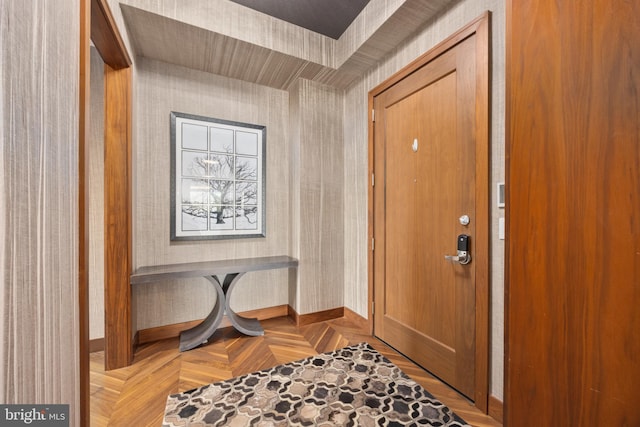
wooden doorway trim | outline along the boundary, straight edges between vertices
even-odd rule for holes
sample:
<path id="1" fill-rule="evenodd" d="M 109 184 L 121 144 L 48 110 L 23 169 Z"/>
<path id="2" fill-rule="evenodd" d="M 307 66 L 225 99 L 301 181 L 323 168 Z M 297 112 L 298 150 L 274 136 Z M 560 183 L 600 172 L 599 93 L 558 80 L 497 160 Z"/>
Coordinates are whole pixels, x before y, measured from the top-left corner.
<path id="1" fill-rule="evenodd" d="M 105 370 L 121 368 L 130 364 L 133 356 L 131 298 L 131 289 L 130 284 L 132 243 L 131 234 L 131 68 L 114 69 L 105 63 L 105 189 L 105 296 L 104 300 L 105 320 Z"/>
<path id="2" fill-rule="evenodd" d="M 89 241 L 88 195 L 86 194 L 88 186 L 88 178 L 87 174 L 89 163 L 87 146 L 90 139 L 89 115 L 90 111 L 90 33 L 91 21 L 89 0 L 80 0 L 80 35 L 79 58 L 79 126 L 78 159 L 78 219 L 79 223 L 78 262 L 79 273 L 78 280 L 79 340 L 79 353 L 80 371 L 79 398 L 80 426 L 90 426 L 90 396 L 89 323 L 89 291 L 88 287 Z"/>
<path id="3" fill-rule="evenodd" d="M 368 126 L 369 170 L 372 181 L 368 193 L 368 230 L 369 242 L 373 242 L 374 235 L 374 193 L 373 188 L 374 156 L 373 109 L 375 97 L 467 38 L 475 35 L 477 60 L 476 71 L 477 80 L 476 107 L 476 208 L 477 224 L 475 242 L 476 251 L 474 261 L 479 264 L 476 273 L 476 329 L 475 386 L 474 401 L 476 407 L 487 414 L 488 408 L 489 382 L 489 230 L 490 223 L 489 206 L 489 144 L 490 138 L 489 127 L 490 113 L 489 108 L 490 18 L 488 11 L 415 60 L 370 91 L 368 100 L 369 116 Z M 373 332 L 374 270 L 373 247 L 368 252 L 368 288 L 369 300 L 368 309 L 369 329 Z"/>
<path id="4" fill-rule="evenodd" d="M 105 118 L 105 174 L 104 178 L 105 240 L 105 296 L 104 300 L 105 320 L 105 369 L 109 370 L 127 366 L 131 363 L 133 353 L 132 342 L 131 293 L 129 282 L 131 267 L 132 240 L 131 223 L 131 97 L 132 87 L 131 60 L 116 25 L 106 0 L 91 0 L 91 37 L 105 64 Z"/>
<path id="5" fill-rule="evenodd" d="M 89 316 L 88 283 L 89 236 L 88 219 L 88 157 L 90 134 L 90 39 L 94 43 L 105 64 L 105 176 L 105 369 L 113 369 L 130 364 L 133 352 L 131 341 L 131 298 L 129 282 L 131 257 L 131 60 L 120 35 L 106 0 L 80 0 L 79 131 L 79 293 L 80 409 L 81 425 L 89 425 Z"/>
<path id="6" fill-rule="evenodd" d="M 91 0 L 91 39 L 102 58 L 104 63 L 115 69 L 120 69 L 129 68 L 132 62 L 118 29 L 110 9 L 106 0 Z"/>

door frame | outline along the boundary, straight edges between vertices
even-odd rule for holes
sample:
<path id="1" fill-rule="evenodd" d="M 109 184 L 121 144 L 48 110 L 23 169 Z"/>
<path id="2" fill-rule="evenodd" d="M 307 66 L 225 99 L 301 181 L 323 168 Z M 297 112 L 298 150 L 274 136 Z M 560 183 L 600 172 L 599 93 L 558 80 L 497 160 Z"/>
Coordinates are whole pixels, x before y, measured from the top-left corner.
<path id="1" fill-rule="evenodd" d="M 80 412 L 81 425 L 88 426 L 90 422 L 89 337 L 89 252 L 88 184 L 90 127 L 90 41 L 92 40 L 105 65 L 105 272 L 105 369 L 113 369 L 129 365 L 133 356 L 131 308 L 131 294 L 129 280 L 131 265 L 131 163 L 132 83 L 131 60 L 106 0 L 81 0 L 79 7 L 80 30 L 79 35 L 79 91 L 78 204 L 79 226 L 78 269 L 78 294 L 80 382 L 79 386 Z"/>
<path id="2" fill-rule="evenodd" d="M 489 173 L 490 169 L 489 152 L 490 130 L 490 98 L 489 94 L 490 72 L 490 21 L 491 13 L 487 11 L 424 54 L 419 57 L 370 91 L 368 97 L 368 171 L 371 178 L 368 194 L 368 236 L 369 240 L 368 261 L 368 310 L 369 330 L 373 334 L 374 282 L 374 187 L 375 183 L 374 176 L 375 165 L 374 150 L 374 98 L 386 90 L 469 37 L 476 35 L 476 130 L 476 188 L 475 192 L 477 224 L 474 239 L 476 274 L 475 358 L 475 386 L 474 401 L 477 408 L 487 414 L 488 408 L 490 359 L 489 358 L 489 292 L 490 288 L 489 265 L 489 243 L 490 212 L 489 205 L 490 183 Z"/>

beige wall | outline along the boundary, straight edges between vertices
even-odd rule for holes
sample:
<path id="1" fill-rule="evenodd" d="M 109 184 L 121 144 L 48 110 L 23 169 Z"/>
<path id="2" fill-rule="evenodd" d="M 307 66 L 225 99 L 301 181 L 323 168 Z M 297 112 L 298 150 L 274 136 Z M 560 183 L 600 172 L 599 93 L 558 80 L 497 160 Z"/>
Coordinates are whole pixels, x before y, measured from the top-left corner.
<path id="1" fill-rule="evenodd" d="M 104 63 L 96 49 L 91 47 L 90 103 L 91 101 L 90 122 L 89 163 L 88 177 L 89 223 L 89 293 L 90 339 L 104 338 Z"/>
<path id="2" fill-rule="evenodd" d="M 342 122 L 343 118 L 343 92 L 309 80 L 299 79 L 291 91 L 290 109 L 291 113 L 292 166 L 292 254 L 300 260 L 297 285 L 290 295 L 291 306 L 300 314 L 312 313 L 343 306 L 343 247 L 342 236 L 344 231 L 343 220 L 344 203 Z"/>
<path id="3" fill-rule="evenodd" d="M 2 86 L 0 98 L 0 235 L 0 266 L 3 282 L 0 292 L 0 403 L 62 403 L 71 405 L 71 426 L 79 425 L 78 234 L 78 154 L 79 2 L 72 0 L 66 2 L 5 0 L 0 3 L 0 79 Z"/>
<path id="4" fill-rule="evenodd" d="M 291 93 L 139 57 L 136 69 L 136 122 L 134 138 L 135 155 L 134 180 L 134 268 L 149 265 L 285 254 L 300 258 L 300 268 L 291 281 L 286 270 L 247 273 L 234 293 L 233 308 L 238 311 L 290 304 L 300 315 L 343 306 L 343 261 L 342 250 L 343 216 L 342 91 L 301 79 Z M 169 242 L 170 198 L 168 170 L 170 166 L 169 133 L 169 115 L 173 111 L 267 126 L 267 238 L 260 238 L 187 242 Z M 204 278 L 161 282 L 134 288 L 137 330 L 202 318 L 208 313 L 216 299 L 210 284 Z M 290 115 L 297 117 L 295 126 L 291 126 Z"/>
<path id="5" fill-rule="evenodd" d="M 138 57 L 136 68 L 134 144 L 134 268 L 150 265 L 289 254 L 290 204 L 289 174 L 291 169 L 288 104 L 288 92 Z M 170 143 L 169 120 L 172 111 L 266 126 L 267 183 L 266 196 L 267 221 L 265 238 L 176 242 L 170 242 Z M 134 287 L 134 296 L 137 318 L 137 329 L 141 329 L 202 318 L 209 312 L 215 301 L 210 283 L 203 279 L 178 280 Z M 286 269 L 248 273 L 235 290 L 231 306 L 237 311 L 241 311 L 288 304 L 288 274 Z"/>
<path id="6" fill-rule="evenodd" d="M 369 182 L 367 171 L 367 95 L 370 90 L 413 60 L 486 11 L 492 11 L 492 71 L 491 176 L 491 269 L 492 282 L 491 291 L 491 394 L 501 399 L 503 395 L 503 316 L 504 312 L 503 295 L 504 243 L 497 236 L 497 219 L 505 213 L 495 205 L 495 182 L 504 181 L 504 34 L 505 16 L 504 2 L 500 0 L 464 0 L 456 3 L 419 32 L 396 48 L 394 52 L 377 66 L 372 68 L 361 80 L 347 91 L 345 100 L 344 139 L 345 186 L 345 200 L 349 200 L 349 208 L 344 210 L 345 295 L 344 300 L 345 305 L 363 316 L 367 315 L 367 193 Z"/>

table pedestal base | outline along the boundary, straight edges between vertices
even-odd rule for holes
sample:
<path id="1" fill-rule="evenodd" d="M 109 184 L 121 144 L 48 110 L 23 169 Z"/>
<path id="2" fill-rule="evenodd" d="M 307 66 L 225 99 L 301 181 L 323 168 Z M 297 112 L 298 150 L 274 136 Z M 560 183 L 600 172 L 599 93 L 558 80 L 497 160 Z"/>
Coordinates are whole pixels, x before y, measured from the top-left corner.
<path id="1" fill-rule="evenodd" d="M 204 277 L 212 283 L 217 295 L 216 303 L 207 317 L 201 323 L 190 329 L 181 332 L 180 337 L 180 351 L 186 351 L 208 342 L 209 338 L 213 335 L 218 328 L 225 313 L 235 329 L 247 335 L 254 336 L 264 335 L 264 330 L 257 319 L 253 318 L 244 318 L 233 311 L 230 306 L 230 299 L 232 291 L 239 280 L 245 274 L 245 272 L 226 274 L 221 285 L 218 275 L 213 275 Z"/>

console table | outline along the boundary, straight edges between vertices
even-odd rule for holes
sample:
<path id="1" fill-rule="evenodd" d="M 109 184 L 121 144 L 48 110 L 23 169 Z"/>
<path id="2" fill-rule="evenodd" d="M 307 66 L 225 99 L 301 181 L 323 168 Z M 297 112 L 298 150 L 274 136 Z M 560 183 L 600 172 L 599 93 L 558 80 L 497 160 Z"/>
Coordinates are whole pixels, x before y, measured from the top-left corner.
<path id="1" fill-rule="evenodd" d="M 201 323 L 190 329 L 180 332 L 180 351 L 189 350 L 207 342 L 219 326 L 225 312 L 234 327 L 239 331 L 247 335 L 254 336 L 264 335 L 264 331 L 257 319 L 243 318 L 232 310 L 229 304 L 231 294 L 239 279 L 247 272 L 285 268 L 293 268 L 298 266 L 298 260 L 288 256 L 272 256 L 270 257 L 263 257 L 177 264 L 142 267 L 136 270 L 130 277 L 130 285 L 137 285 L 165 280 L 198 277 L 204 277 L 212 283 L 217 295 L 216 303 L 209 314 Z M 220 281 L 222 274 L 224 279 Z"/>

